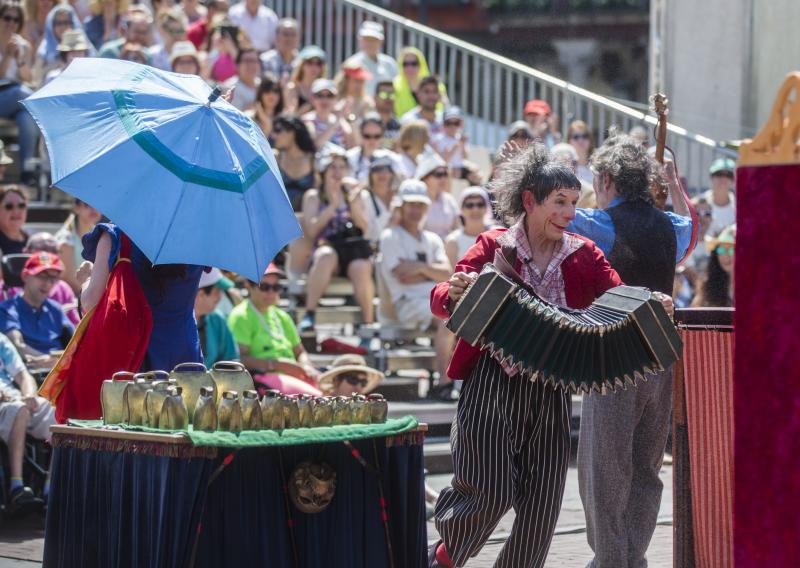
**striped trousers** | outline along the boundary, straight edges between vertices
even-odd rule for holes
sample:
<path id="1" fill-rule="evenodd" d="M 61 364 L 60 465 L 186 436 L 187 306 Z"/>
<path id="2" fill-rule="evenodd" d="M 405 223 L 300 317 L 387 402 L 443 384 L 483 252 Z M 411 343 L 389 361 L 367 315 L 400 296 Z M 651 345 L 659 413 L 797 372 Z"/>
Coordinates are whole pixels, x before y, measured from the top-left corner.
<path id="1" fill-rule="evenodd" d="M 484 354 L 464 385 L 458 404 L 457 415 L 451 431 L 451 442 L 454 470 L 452 485 L 441 492 L 435 508 L 435 524 L 454 566 L 460 567 L 479 552 L 503 516 L 513 507 L 516 515 L 511 533 L 497 559 L 495 566 L 512 568 L 542 567 L 551 543 L 562 500 L 570 453 L 571 396 L 564 391 L 519 376 L 509 377 L 495 360 Z"/>

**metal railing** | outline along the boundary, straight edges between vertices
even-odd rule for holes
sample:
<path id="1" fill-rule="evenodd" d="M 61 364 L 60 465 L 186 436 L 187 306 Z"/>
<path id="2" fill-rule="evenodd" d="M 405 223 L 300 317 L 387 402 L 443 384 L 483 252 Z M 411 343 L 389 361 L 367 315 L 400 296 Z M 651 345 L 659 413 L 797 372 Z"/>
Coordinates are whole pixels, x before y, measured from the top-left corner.
<path id="1" fill-rule="evenodd" d="M 329 68 L 337 68 L 342 61 L 358 50 L 357 30 L 363 20 L 374 20 L 385 26 L 385 51 L 394 57 L 404 45 L 417 47 L 424 53 L 430 68 L 446 85 L 451 103 L 460 106 L 467 116 L 466 130 L 472 144 L 494 150 L 505 141 L 507 125 L 521 117 L 525 101 L 535 98 L 545 99 L 560 116 L 563 131 L 571 120 L 580 119 L 586 122 L 593 131 L 596 143 L 602 143 L 610 126 L 614 125 L 627 132 L 635 125 L 642 125 L 650 130 L 657 124 L 654 117 L 469 43 L 360 0 L 271 0 L 272 7 L 280 17 L 293 17 L 301 24 L 302 44 L 318 44 L 329 56 Z M 667 144 L 674 151 L 679 169 L 691 188 L 703 187 L 708 183 L 707 167 L 714 158 L 737 155 L 709 138 L 670 124 Z"/>

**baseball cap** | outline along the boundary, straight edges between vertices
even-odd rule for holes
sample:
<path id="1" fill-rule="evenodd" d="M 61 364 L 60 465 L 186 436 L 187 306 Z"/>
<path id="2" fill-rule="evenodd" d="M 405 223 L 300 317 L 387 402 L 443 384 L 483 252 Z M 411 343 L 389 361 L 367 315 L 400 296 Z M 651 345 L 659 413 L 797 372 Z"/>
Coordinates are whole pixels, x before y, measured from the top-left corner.
<path id="1" fill-rule="evenodd" d="M 457 106 L 450 106 L 444 111 L 443 116 L 443 122 L 451 119 L 456 119 L 463 120 L 464 116 L 462 110 Z"/>
<path id="2" fill-rule="evenodd" d="M 323 63 L 327 61 L 327 55 L 325 51 L 318 46 L 314 45 L 308 45 L 299 52 L 298 56 L 301 61 L 305 61 L 310 59 L 317 58 L 321 59 Z"/>
<path id="3" fill-rule="evenodd" d="M 324 91 L 328 91 L 335 95 L 339 95 L 335 84 L 332 80 L 328 79 L 320 78 L 322 79 L 316 79 L 312 84 L 311 92 L 315 95 Z"/>
<path id="4" fill-rule="evenodd" d="M 524 130 L 532 139 L 533 134 L 527 122 L 523 120 L 519 120 L 512 123 L 509 127 L 507 137 L 511 138 L 517 133 Z"/>
<path id="5" fill-rule="evenodd" d="M 58 255 L 48 252 L 40 251 L 35 253 L 25 262 L 22 273 L 23 276 L 35 276 L 43 272 L 50 270 L 54 270 L 60 272 L 64 272 L 64 267 Z"/>
<path id="6" fill-rule="evenodd" d="M 335 144 L 329 142 L 317 153 L 316 162 L 316 168 L 319 173 L 323 174 L 331 164 L 336 157 L 342 158 L 347 162 L 347 153 L 343 148 Z"/>
<path id="7" fill-rule="evenodd" d="M 362 66 L 358 65 L 344 65 L 342 68 L 344 75 L 349 78 L 366 81 L 371 79 L 372 75 L 367 69 Z"/>
<path id="8" fill-rule="evenodd" d="M 369 169 L 371 170 L 383 167 L 389 167 L 394 172 L 396 172 L 396 163 L 391 152 L 387 150 L 380 149 L 373 152 L 369 165 Z"/>
<path id="9" fill-rule="evenodd" d="M 461 193 L 459 197 L 459 207 L 462 207 L 464 203 L 468 198 L 473 197 L 480 197 L 486 203 L 487 207 L 491 205 L 491 201 L 487 192 L 483 187 L 477 186 L 471 186 L 464 189 Z"/>
<path id="10" fill-rule="evenodd" d="M 440 167 L 447 167 L 447 164 L 437 153 L 431 152 L 423 156 L 422 156 L 416 170 L 415 175 L 416 179 L 421 180 Z"/>
<path id="11" fill-rule="evenodd" d="M 210 272 L 203 272 L 200 279 L 199 288 L 204 288 L 210 286 L 215 286 L 223 290 L 227 290 L 233 287 L 234 283 L 228 278 L 217 268 L 211 268 Z"/>
<path id="12" fill-rule="evenodd" d="M 709 174 L 712 176 L 721 172 L 729 172 L 734 173 L 736 169 L 736 164 L 732 159 L 728 158 L 718 158 L 711 163 L 709 170 Z"/>
<path id="13" fill-rule="evenodd" d="M 380 23 L 372 21 L 364 21 L 361 25 L 358 34 L 359 37 L 371 37 L 382 41 L 385 39 L 384 34 L 383 27 Z"/>
<path id="14" fill-rule="evenodd" d="M 539 99 L 532 99 L 525 104 L 524 111 L 523 115 L 532 114 L 544 115 L 546 116 L 551 114 L 552 112 L 550 105 L 546 101 Z"/>
<path id="15" fill-rule="evenodd" d="M 285 273 L 274 263 L 270 263 L 265 271 L 263 276 L 274 275 L 281 277 L 285 277 Z"/>
<path id="16" fill-rule="evenodd" d="M 399 185 L 397 196 L 403 202 L 415 202 L 430 205 L 431 201 L 427 193 L 427 186 L 422 182 L 415 179 L 406 179 Z"/>

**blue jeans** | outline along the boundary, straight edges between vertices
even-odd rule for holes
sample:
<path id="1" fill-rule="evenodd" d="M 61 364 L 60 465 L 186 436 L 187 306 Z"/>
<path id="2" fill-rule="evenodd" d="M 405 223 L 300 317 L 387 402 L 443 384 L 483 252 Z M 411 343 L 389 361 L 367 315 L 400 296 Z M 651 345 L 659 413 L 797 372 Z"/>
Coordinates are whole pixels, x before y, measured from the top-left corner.
<path id="1" fill-rule="evenodd" d="M 38 140 L 39 130 L 34 120 L 20 102 L 32 94 L 32 90 L 24 85 L 19 84 L 0 89 L 0 117 L 15 120 L 19 132 L 18 139 L 20 150 L 20 170 L 26 172 L 27 160 L 34 156 Z"/>

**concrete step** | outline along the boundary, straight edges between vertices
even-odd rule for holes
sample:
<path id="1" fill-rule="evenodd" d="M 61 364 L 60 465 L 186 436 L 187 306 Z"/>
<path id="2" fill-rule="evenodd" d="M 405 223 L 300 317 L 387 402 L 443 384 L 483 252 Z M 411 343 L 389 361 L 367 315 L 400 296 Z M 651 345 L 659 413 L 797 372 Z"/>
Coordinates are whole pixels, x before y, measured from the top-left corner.
<path id="1" fill-rule="evenodd" d="M 385 398 L 391 402 L 398 401 L 410 402 L 419 401 L 419 380 L 412 378 L 392 376 L 385 378 L 381 384 L 376 388 L 375 392 L 383 394 Z"/>
<path id="2" fill-rule="evenodd" d="M 449 438 L 447 437 L 436 436 L 426 438 L 423 450 L 425 467 L 430 474 L 452 473 L 453 469 L 453 464 Z"/>
<path id="3" fill-rule="evenodd" d="M 392 349 L 380 351 L 375 353 L 375 357 L 378 368 L 387 373 L 394 373 L 399 371 L 414 370 L 423 370 L 432 374 L 435 364 L 435 353 L 425 348 L 418 349 Z"/>
<path id="4" fill-rule="evenodd" d="M 363 320 L 360 308 L 356 306 L 343 305 L 330 307 L 320 305 L 315 312 L 316 323 L 325 325 L 330 324 L 337 324 L 341 325 L 348 324 L 356 325 L 361 324 Z M 298 307 L 295 311 L 295 316 L 297 323 L 301 320 L 306 312 L 305 308 Z"/>

